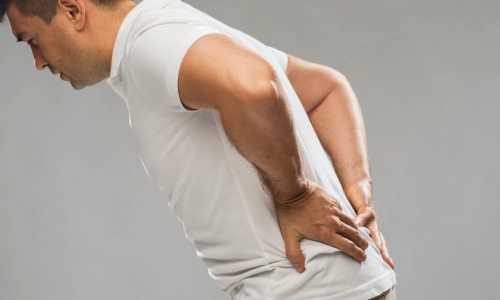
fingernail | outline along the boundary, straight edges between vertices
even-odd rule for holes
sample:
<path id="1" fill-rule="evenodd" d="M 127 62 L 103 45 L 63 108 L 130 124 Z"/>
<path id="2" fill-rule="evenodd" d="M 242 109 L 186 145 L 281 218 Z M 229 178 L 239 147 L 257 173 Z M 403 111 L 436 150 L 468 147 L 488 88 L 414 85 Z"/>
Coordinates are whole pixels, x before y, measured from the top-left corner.
<path id="1" fill-rule="evenodd" d="M 296 271 L 300 273 L 302 269 L 300 265 L 299 264 L 295 264 L 293 265 L 296 270 Z"/>

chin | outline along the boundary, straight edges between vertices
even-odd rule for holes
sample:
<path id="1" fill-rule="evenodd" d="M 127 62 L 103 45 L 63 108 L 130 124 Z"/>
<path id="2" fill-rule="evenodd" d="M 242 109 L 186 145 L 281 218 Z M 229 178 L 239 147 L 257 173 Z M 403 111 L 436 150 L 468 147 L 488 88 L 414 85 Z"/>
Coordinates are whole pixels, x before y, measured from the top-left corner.
<path id="1" fill-rule="evenodd" d="M 101 82 L 102 80 L 97 81 L 93 82 L 86 82 L 88 83 L 81 82 L 77 82 L 72 80 L 68 80 L 72 86 L 74 90 L 81 90 L 85 88 L 86 87 L 95 85 Z"/>
<path id="2" fill-rule="evenodd" d="M 68 80 L 71 85 L 72 86 L 74 90 L 81 90 L 88 86 L 89 85 L 79 81 L 70 80 L 72 79 Z"/>
<path id="3" fill-rule="evenodd" d="M 79 84 L 71 83 L 72 86 L 74 90 L 81 90 L 85 88 L 86 86 L 87 85 Z"/>

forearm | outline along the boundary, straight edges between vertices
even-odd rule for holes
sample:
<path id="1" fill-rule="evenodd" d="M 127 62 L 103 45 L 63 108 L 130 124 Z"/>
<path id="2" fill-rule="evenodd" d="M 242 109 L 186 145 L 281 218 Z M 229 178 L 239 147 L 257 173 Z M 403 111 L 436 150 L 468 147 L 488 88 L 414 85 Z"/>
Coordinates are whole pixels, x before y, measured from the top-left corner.
<path id="1" fill-rule="evenodd" d="M 282 85 L 276 82 L 271 92 L 251 101 L 234 102 L 234 105 L 227 105 L 220 109 L 221 118 L 226 134 L 239 152 L 255 166 L 262 180 L 276 203 L 283 202 L 293 198 L 307 190 L 307 183 L 303 171 L 290 109 Z"/>
<path id="2" fill-rule="evenodd" d="M 360 106 L 352 88 L 345 79 L 343 83 L 337 86 L 314 110 L 310 111 L 308 115 L 321 143 L 332 160 L 338 177 L 345 192 L 355 209 L 366 203 L 363 198 L 371 197 L 372 191 L 372 185 L 370 173 L 366 134 L 365 126 Z"/>

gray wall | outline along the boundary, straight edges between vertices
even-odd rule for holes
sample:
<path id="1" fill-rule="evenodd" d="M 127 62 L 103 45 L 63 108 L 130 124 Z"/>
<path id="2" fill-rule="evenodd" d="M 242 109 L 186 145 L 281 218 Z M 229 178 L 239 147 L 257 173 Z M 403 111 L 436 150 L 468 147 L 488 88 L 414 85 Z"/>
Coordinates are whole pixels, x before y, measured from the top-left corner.
<path id="1" fill-rule="evenodd" d="M 190 4 L 274 47 L 302 58 L 334 67 L 346 75 L 358 96 L 366 122 L 376 203 L 381 225 L 396 266 L 398 299 L 493 299 L 498 297 L 496 284 L 500 275 L 500 264 L 498 259 L 500 206 L 499 111 L 500 48 L 498 11 L 500 6 L 497 1 L 326 1 L 263 0 L 241 1 L 217 0 L 185 0 Z M 126 105 L 105 83 L 75 93 L 68 84 L 46 72 L 34 72 L 30 49 L 24 44 L 16 44 L 7 23 L 0 31 L 0 300 L 107 299 L 225 299 L 186 239 L 181 225 L 143 169 L 129 125 Z"/>

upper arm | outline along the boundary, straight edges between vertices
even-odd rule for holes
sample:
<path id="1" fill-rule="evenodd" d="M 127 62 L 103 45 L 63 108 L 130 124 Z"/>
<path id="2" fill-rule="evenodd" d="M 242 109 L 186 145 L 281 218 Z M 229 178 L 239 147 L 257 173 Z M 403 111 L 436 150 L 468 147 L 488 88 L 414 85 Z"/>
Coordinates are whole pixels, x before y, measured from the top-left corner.
<path id="1" fill-rule="evenodd" d="M 189 15 L 182 15 L 177 11 L 175 14 L 160 17 L 166 18 L 165 23 L 131 34 L 130 41 L 124 56 L 125 66 L 131 75 L 131 79 L 127 84 L 129 89 L 137 90 L 138 94 L 162 109 L 175 112 L 188 112 L 189 108 L 198 109 L 210 108 L 217 109 L 228 103 L 234 103 L 238 100 L 266 99 L 275 91 L 272 80 L 275 74 L 272 66 L 262 57 L 238 44 L 229 37 L 218 30 Z M 140 29 L 145 26 L 135 26 Z"/>
<path id="2" fill-rule="evenodd" d="M 231 105 L 239 101 L 242 103 L 272 97 L 275 92 L 272 82 L 275 77 L 274 69 L 265 59 L 235 42 L 228 36 L 221 34 L 211 34 L 201 38 L 195 42 L 187 52 L 181 65 L 179 76 L 179 94 L 183 104 L 188 107 L 196 109 L 210 108 L 219 110 L 226 105 Z"/>
<path id="3" fill-rule="evenodd" d="M 286 70 L 286 74 L 297 95 L 305 109 L 308 113 L 320 105 L 323 100 L 338 86 L 346 81 L 345 77 L 341 73 L 330 67 L 310 62 L 288 54 L 288 65 Z"/>

